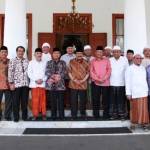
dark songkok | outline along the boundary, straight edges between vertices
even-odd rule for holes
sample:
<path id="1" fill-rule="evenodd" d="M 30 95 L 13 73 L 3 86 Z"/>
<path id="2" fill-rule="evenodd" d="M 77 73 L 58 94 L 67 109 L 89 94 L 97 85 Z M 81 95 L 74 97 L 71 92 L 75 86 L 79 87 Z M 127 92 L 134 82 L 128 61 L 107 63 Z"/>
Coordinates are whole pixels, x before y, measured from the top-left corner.
<path id="1" fill-rule="evenodd" d="M 67 44 L 66 47 L 66 48 L 75 46 L 73 44 L 73 42 L 72 44 L 71 42 Z"/>
<path id="2" fill-rule="evenodd" d="M 127 49 L 127 54 L 130 53 L 134 54 L 134 51 L 130 49 L 128 51 Z"/>
<path id="3" fill-rule="evenodd" d="M 53 47 L 53 52 L 57 52 L 55 51 L 60 52 L 60 49 L 56 47 L 54 49 Z"/>
<path id="4" fill-rule="evenodd" d="M 76 53 L 79 52 L 83 52 L 83 47 L 81 46 L 77 46 L 76 49 Z"/>
<path id="5" fill-rule="evenodd" d="M 103 46 L 97 46 L 96 50 L 102 50 L 103 52 Z"/>
<path id="6" fill-rule="evenodd" d="M 36 48 L 35 50 L 35 54 L 37 52 L 41 52 L 42 54 L 42 49 L 40 48 Z"/>

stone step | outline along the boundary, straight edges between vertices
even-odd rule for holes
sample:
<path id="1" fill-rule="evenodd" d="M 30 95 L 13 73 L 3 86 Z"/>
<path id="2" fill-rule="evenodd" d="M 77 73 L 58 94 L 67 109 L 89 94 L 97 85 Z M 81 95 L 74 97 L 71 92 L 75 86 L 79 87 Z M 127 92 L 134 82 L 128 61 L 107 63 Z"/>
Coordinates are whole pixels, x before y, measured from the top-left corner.
<path id="1" fill-rule="evenodd" d="M 98 128 L 120 127 L 126 127 L 130 126 L 130 122 L 128 120 L 126 121 L 20 121 L 16 123 L 17 122 L 9 121 L 1 121 L 0 124 L 0 128 L 31 128 Z"/>
<path id="2" fill-rule="evenodd" d="M 14 136 L 21 136 L 25 129 L 28 128 L 104 128 L 121 127 L 128 127 L 130 126 L 130 122 L 128 121 L 20 121 L 16 123 L 17 122 L 9 121 L 1 121 L 0 124 L 0 136 Z"/>

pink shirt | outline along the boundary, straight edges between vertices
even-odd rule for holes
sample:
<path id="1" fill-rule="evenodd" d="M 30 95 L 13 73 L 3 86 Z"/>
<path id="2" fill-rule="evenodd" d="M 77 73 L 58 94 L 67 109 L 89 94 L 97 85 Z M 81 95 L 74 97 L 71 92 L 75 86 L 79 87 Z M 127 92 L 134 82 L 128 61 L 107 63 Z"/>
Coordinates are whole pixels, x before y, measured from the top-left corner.
<path id="1" fill-rule="evenodd" d="M 90 69 L 90 75 L 92 80 L 96 85 L 101 86 L 109 86 L 110 84 L 110 83 L 111 67 L 110 62 L 108 58 L 104 58 L 101 60 L 99 60 L 95 58 L 95 60 L 94 58 L 91 62 Z M 103 79 L 105 81 L 102 83 L 98 82 L 101 80 Z"/>

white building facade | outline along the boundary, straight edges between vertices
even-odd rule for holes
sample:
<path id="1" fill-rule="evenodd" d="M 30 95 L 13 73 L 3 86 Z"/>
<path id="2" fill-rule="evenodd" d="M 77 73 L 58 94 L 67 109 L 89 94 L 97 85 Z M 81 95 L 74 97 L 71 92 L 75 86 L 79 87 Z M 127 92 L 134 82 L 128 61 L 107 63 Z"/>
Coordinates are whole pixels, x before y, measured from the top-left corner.
<path id="1" fill-rule="evenodd" d="M 76 5 L 77 3 L 77 11 L 80 13 L 92 13 L 92 20 L 94 25 L 92 29 L 92 33 L 107 33 L 107 45 L 113 46 L 113 38 L 112 18 L 112 14 L 124 14 L 125 18 L 125 28 L 124 26 L 125 33 L 124 37 L 125 45 L 125 50 L 129 48 L 133 49 L 139 53 L 143 53 L 142 52 L 143 47 L 150 45 L 150 19 L 149 15 L 150 13 L 149 4 L 150 4 L 149 0 L 125 0 L 121 1 L 113 0 L 77 0 Z M 15 49 L 16 45 L 22 45 L 26 47 L 26 36 L 25 13 L 32 13 L 32 51 L 38 46 L 38 32 L 53 32 L 53 13 L 69 13 L 71 10 L 71 0 L 58 0 L 52 1 L 46 0 L 42 1 L 32 0 L 10 0 L 0 0 L 0 14 L 5 14 L 4 38 L 4 43 L 11 51 L 11 57 L 14 57 L 15 53 L 14 49 Z M 14 39 L 13 35 L 19 35 L 15 37 Z M 13 39 L 13 44 L 11 43 Z"/>

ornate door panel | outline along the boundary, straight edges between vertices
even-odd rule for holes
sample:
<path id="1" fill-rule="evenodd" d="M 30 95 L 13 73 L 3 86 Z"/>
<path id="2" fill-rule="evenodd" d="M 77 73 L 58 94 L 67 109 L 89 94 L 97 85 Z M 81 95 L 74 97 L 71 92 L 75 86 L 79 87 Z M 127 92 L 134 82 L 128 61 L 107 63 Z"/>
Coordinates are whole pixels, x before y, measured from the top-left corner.
<path id="1" fill-rule="evenodd" d="M 53 15 L 53 32 L 56 33 L 70 33 L 68 34 L 75 33 L 92 33 L 92 14 L 78 14 L 80 15 L 80 19 L 83 20 L 84 24 L 82 24 L 77 20 L 72 20 L 68 19 L 68 15 L 70 14 L 66 13 L 56 13 L 54 14 Z"/>

